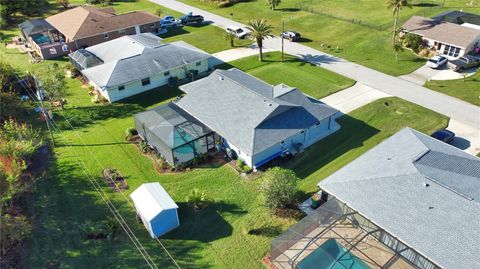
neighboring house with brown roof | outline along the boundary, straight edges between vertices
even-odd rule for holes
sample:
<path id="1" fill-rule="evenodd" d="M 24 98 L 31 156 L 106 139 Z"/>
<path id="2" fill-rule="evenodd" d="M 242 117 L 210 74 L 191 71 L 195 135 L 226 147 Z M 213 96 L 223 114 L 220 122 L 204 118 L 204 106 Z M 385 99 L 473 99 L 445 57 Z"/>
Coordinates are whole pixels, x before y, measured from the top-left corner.
<path id="1" fill-rule="evenodd" d="M 460 57 L 480 46 L 480 29 L 476 29 L 471 27 L 466 26 L 418 16 L 412 16 L 402 27 L 402 32 L 407 33 L 412 33 L 421 36 L 425 42 L 427 46 L 436 50 L 440 54 L 442 54 L 451 59 Z"/>
<path id="2" fill-rule="evenodd" d="M 150 13 L 143 11 L 135 11 L 123 14 L 116 15 L 113 8 L 98 8 L 86 6 L 80 6 L 43 19 L 37 19 L 29 20 L 19 25 L 23 35 L 28 42 L 42 58 L 47 59 L 53 58 L 65 55 L 78 49 L 94 45 L 123 36 L 148 32 L 158 32 L 160 28 L 160 18 Z"/>

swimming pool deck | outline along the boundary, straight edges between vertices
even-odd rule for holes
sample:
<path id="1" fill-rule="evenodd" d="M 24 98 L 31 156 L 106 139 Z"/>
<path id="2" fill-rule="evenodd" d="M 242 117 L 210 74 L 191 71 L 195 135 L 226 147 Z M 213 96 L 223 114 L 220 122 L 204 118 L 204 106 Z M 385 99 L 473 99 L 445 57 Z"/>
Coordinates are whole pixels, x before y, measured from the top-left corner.
<path id="1" fill-rule="evenodd" d="M 320 237 L 313 240 L 312 239 L 318 236 L 327 226 L 320 226 L 298 241 L 271 262 L 277 269 L 291 269 L 295 266 L 290 262 L 297 257 L 294 264 L 297 264 L 314 251 L 326 241 L 333 238 L 345 248 L 350 249 L 353 244 L 357 243 L 355 247 L 349 251 L 367 264 L 373 269 L 379 268 L 400 269 L 411 269 L 415 268 L 401 258 L 396 256 L 394 252 L 382 243 L 381 243 L 371 236 L 365 236 L 365 232 L 360 229 L 356 228 L 348 221 L 344 221 L 335 225 Z"/>

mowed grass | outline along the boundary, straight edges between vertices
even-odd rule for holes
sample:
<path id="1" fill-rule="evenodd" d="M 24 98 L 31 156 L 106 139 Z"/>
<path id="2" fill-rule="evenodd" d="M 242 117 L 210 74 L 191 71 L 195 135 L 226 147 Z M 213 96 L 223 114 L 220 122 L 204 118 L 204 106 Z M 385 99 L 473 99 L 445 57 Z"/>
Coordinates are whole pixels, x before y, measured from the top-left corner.
<path id="1" fill-rule="evenodd" d="M 383 0 L 365 0 L 352 2 L 347 0 L 306 1 L 298 0 L 283 0 L 276 10 L 270 10 L 264 1 L 253 1 L 238 3 L 230 7 L 218 8 L 208 4 L 204 1 L 198 0 L 179 0 L 186 3 L 243 23 L 256 18 L 265 18 L 274 28 L 274 33 L 278 35 L 281 31 L 282 20 L 285 24 L 285 29 L 299 31 L 304 38 L 303 44 L 383 72 L 388 74 L 397 76 L 412 72 L 424 64 L 425 60 L 417 57 L 407 50 L 400 53 L 398 63 L 395 59 L 395 54 L 392 50 L 391 37 L 393 25 L 393 18 L 392 11 L 385 8 Z M 441 8 L 442 0 L 428 1 L 427 5 L 416 5 L 411 9 L 405 8 L 400 13 L 400 25 L 411 15 L 415 13 L 430 16 L 448 10 L 461 10 L 480 14 L 480 2 L 467 0 L 446 1 L 445 7 Z M 318 10 L 336 16 L 346 17 L 348 21 L 359 20 L 375 25 L 391 23 L 392 27 L 381 31 L 342 20 L 301 10 L 296 3 L 306 2 L 308 6 Z M 437 5 L 434 9 L 430 9 L 430 5 Z"/>
<path id="2" fill-rule="evenodd" d="M 426 83 L 425 86 L 433 90 L 452 96 L 470 103 L 475 105 L 480 106 L 480 71 L 478 71 L 473 75 L 465 79 L 451 80 L 432 80 Z"/>
<path id="3" fill-rule="evenodd" d="M 45 268 L 52 264 L 61 268 L 147 268 L 146 263 L 123 232 L 112 241 L 86 240 L 78 226 L 85 222 L 103 220 L 111 215 L 100 196 L 93 188 L 90 180 L 96 180 L 103 186 L 100 173 L 104 167 L 116 167 L 126 177 L 129 187 L 124 196 L 106 187 L 101 188 L 113 202 L 159 268 L 175 268 L 158 243 L 150 238 L 142 224 L 135 220 L 135 211 L 128 202 L 128 195 L 141 184 L 147 182 L 160 182 L 179 205 L 181 227 L 161 238 L 162 242 L 182 268 L 263 268 L 260 259 L 268 253 L 270 240 L 293 224 L 297 220 L 279 218 L 271 215 L 263 205 L 263 200 L 258 191 L 258 180 L 246 180 L 226 165 L 218 168 L 198 169 L 178 174 L 159 174 L 155 171 L 151 160 L 140 153 L 136 146 L 124 142 L 125 129 L 133 126 L 133 114 L 169 101 L 181 93 L 175 88 L 164 87 L 132 98 L 118 104 L 96 105 L 90 103 L 85 89 L 76 88 L 68 98 L 69 103 L 64 111 L 58 110 L 55 114 L 58 129 L 55 135 L 57 144 L 50 171 L 44 179 L 40 180 L 33 194 L 30 213 L 34 218 L 34 232 L 25 247 L 25 258 L 26 268 Z M 316 191 L 316 183 L 405 126 L 409 126 L 428 133 L 448 124 L 445 117 L 397 98 L 389 98 L 375 102 L 339 119 L 342 129 L 314 146 L 286 165 L 292 169 L 302 178 L 300 185 L 302 191 L 309 193 Z M 204 211 L 194 212 L 186 202 L 186 197 L 192 188 L 203 189 L 215 202 Z M 71 129 L 64 117 L 76 128 Z M 84 164 L 86 172 L 79 166 Z"/>
<path id="4" fill-rule="evenodd" d="M 251 56 L 230 62 L 216 67 L 224 69 L 235 67 L 265 81 L 270 84 L 275 85 L 283 83 L 301 90 L 306 94 L 316 98 L 321 98 L 329 95 L 351 86 L 355 83 L 355 81 L 312 64 L 303 61 L 295 57 L 288 55 L 284 55 L 284 63 L 281 62 L 281 52 L 269 52 L 264 54 L 264 61 L 260 62 L 257 56 Z"/>

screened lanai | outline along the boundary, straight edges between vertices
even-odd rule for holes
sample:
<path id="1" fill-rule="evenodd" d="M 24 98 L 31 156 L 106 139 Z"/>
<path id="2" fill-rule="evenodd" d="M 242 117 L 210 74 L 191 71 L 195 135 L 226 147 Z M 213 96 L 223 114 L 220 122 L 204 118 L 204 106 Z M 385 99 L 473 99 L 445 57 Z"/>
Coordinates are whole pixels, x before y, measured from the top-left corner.
<path id="1" fill-rule="evenodd" d="M 210 150 L 215 149 L 215 145 L 214 132 L 191 116 L 180 108 L 174 102 L 169 103 L 141 113 L 134 115 L 135 127 L 141 137 L 173 166 L 190 161 L 200 154 L 206 153 Z"/>
<path id="2" fill-rule="evenodd" d="M 69 58 L 72 64 L 76 66 L 78 70 L 82 70 L 96 66 L 102 64 L 103 62 L 102 60 L 92 53 L 84 49 L 79 49 L 68 55 Z"/>
<path id="3" fill-rule="evenodd" d="M 403 269 L 417 268 L 411 264 L 421 264 L 423 268 L 433 269 L 437 267 L 393 236 L 335 198 L 330 196 L 327 202 L 276 238 L 271 242 L 270 257 L 272 264 L 279 269 L 293 268 L 298 269 L 357 269 L 380 268 Z"/>

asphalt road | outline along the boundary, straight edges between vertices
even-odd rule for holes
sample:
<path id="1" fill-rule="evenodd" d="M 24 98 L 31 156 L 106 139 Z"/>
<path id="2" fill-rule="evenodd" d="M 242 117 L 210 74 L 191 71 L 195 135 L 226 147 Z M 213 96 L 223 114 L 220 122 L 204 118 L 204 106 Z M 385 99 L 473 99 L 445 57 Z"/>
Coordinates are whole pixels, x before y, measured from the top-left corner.
<path id="1" fill-rule="evenodd" d="M 447 116 L 458 121 L 476 128 L 480 128 L 480 107 L 468 103 L 450 96 L 439 93 L 398 77 L 391 76 L 364 66 L 351 62 L 345 60 L 298 43 L 293 43 L 285 40 L 285 44 L 284 51 L 289 54 L 294 55 L 307 61 L 339 74 L 343 75 L 372 88 L 417 104 Z M 149 0 L 151 1 L 177 11 L 185 13 L 192 12 L 204 16 L 205 21 L 209 22 L 218 27 L 225 28 L 230 25 L 245 26 L 230 19 L 209 12 L 174 0 Z M 280 50 L 281 45 L 281 41 L 279 37 L 266 40 L 264 46 L 269 49 Z"/>

